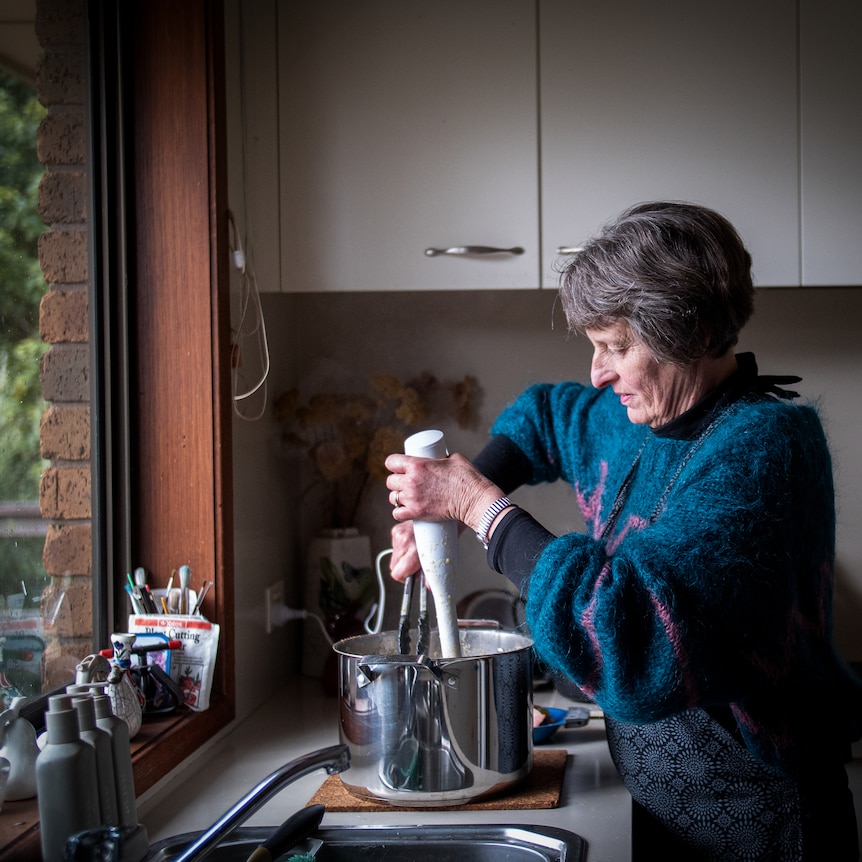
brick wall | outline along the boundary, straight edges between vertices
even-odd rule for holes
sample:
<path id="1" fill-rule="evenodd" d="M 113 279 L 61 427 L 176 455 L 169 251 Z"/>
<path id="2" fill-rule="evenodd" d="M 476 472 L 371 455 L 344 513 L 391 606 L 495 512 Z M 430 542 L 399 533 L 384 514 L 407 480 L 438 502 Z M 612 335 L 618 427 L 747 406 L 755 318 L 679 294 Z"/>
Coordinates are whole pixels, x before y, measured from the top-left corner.
<path id="1" fill-rule="evenodd" d="M 40 265 L 49 289 L 40 305 L 40 334 L 50 348 L 43 358 L 40 373 L 44 397 L 50 404 L 41 421 L 40 446 L 42 457 L 51 463 L 44 471 L 40 487 L 40 509 L 49 524 L 42 561 L 53 582 L 43 596 L 42 609 L 46 622 L 46 683 L 49 690 L 73 679 L 77 662 L 92 651 L 92 553 L 88 315 L 88 244 L 85 93 L 85 20 L 82 0 L 37 0 L 36 33 L 44 53 L 37 74 L 37 95 L 47 113 L 37 133 L 37 152 L 45 170 L 39 191 L 39 211 L 47 227 L 39 242 Z"/>

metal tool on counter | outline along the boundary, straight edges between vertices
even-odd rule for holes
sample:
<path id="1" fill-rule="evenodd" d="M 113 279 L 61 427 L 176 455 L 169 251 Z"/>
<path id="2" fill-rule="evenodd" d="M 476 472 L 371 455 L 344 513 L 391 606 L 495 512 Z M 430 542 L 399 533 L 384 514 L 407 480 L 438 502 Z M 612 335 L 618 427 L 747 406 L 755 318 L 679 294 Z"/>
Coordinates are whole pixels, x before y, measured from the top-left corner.
<path id="1" fill-rule="evenodd" d="M 549 740 L 560 728 L 577 728 L 584 727 L 592 717 L 589 708 L 577 706 L 566 709 L 538 706 L 534 706 L 534 711 L 545 715 L 543 722 L 533 727 L 533 744 L 540 744 Z"/>

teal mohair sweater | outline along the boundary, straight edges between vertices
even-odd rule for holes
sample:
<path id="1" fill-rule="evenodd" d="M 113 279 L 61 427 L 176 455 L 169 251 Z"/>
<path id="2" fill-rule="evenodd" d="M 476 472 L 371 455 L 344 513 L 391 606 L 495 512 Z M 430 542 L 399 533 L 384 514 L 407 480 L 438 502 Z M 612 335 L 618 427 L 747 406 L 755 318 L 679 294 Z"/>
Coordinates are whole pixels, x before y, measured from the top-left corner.
<path id="1" fill-rule="evenodd" d="M 568 383 L 533 386 L 501 414 L 492 431 L 515 443 L 532 464 L 532 484 L 564 480 L 574 488 L 587 530 L 551 539 L 537 559 L 528 583 L 527 620 L 540 658 L 572 679 L 615 720 L 645 724 L 693 707 L 729 706 L 748 747 L 765 762 L 787 767 L 799 756 L 811 756 L 816 745 L 806 704 L 814 703 L 831 720 L 830 744 L 845 744 L 862 733 L 862 687 L 833 650 L 832 631 L 835 516 L 831 461 L 821 423 L 815 409 L 755 394 L 723 407 L 704 438 L 675 439 L 631 423 L 613 390 Z M 627 497 L 612 527 L 606 531 L 607 517 L 641 447 Z"/>

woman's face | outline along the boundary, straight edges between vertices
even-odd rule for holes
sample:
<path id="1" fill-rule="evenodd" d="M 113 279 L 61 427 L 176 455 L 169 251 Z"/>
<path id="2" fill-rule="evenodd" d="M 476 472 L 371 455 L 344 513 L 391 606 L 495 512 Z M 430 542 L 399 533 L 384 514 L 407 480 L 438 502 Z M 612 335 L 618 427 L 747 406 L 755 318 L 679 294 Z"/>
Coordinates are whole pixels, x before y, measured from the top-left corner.
<path id="1" fill-rule="evenodd" d="M 626 321 L 620 320 L 605 328 L 585 330 L 593 346 L 591 369 L 591 382 L 597 389 L 611 386 L 627 410 L 629 420 L 634 423 L 658 427 L 672 420 L 691 407 L 703 394 L 702 379 L 696 368 L 682 368 L 656 360 L 644 343 L 637 340 Z"/>

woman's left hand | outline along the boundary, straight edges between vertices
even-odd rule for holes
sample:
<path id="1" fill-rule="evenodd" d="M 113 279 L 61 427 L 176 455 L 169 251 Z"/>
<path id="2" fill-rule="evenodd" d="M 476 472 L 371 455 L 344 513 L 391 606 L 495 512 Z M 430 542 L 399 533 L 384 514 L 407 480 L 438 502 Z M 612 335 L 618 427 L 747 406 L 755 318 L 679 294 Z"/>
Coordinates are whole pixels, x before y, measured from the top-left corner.
<path id="1" fill-rule="evenodd" d="M 444 459 L 430 459 L 394 454 L 386 458 L 385 465 L 390 472 L 386 482 L 393 509 L 393 516 L 396 521 L 418 520 L 431 521 L 457 520 L 475 530 L 485 510 L 497 499 L 503 495 L 502 491 L 482 474 L 462 455 L 455 453 Z"/>

